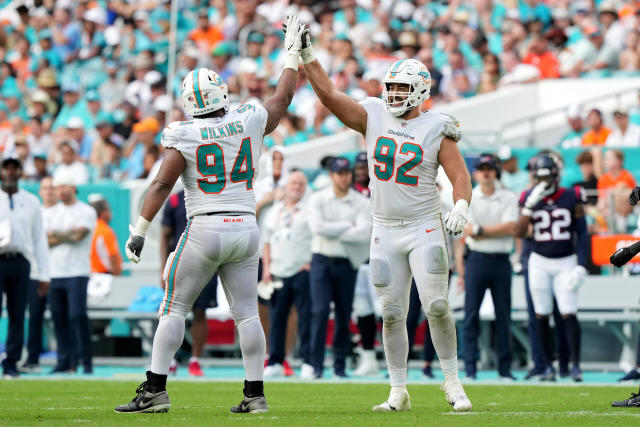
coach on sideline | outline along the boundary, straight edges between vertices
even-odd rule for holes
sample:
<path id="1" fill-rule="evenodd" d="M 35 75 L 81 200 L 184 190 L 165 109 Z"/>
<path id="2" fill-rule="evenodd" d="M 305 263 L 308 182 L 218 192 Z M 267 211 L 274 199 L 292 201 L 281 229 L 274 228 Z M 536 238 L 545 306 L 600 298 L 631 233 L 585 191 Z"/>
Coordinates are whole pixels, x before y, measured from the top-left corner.
<path id="1" fill-rule="evenodd" d="M 87 312 L 87 290 L 90 271 L 90 249 L 93 231 L 97 221 L 96 213 L 93 208 L 77 199 L 74 174 L 67 171 L 54 175 L 54 186 L 60 201 L 52 210 L 47 232 L 51 265 L 51 282 L 50 307 L 55 329 L 58 358 L 57 363 L 52 373 L 75 371 L 80 357 L 83 365 L 84 374 L 93 373 L 92 364 L 90 330 Z"/>
<path id="2" fill-rule="evenodd" d="M 511 359 L 510 336 L 511 286 L 512 269 L 509 257 L 514 245 L 513 229 L 518 216 L 518 200 L 516 194 L 508 190 L 495 187 L 499 165 L 493 155 L 483 154 L 472 163 L 474 168 L 473 177 L 477 184 L 473 191 L 468 220 L 465 230 L 466 241 L 469 251 L 464 275 L 465 285 L 464 354 L 466 377 L 475 379 L 478 356 L 479 311 L 487 288 L 491 290 L 496 320 L 498 356 L 498 373 L 500 379 L 514 379 L 510 371 Z"/>
<path id="3" fill-rule="evenodd" d="M 24 324 L 27 296 L 30 284 L 30 264 L 28 259 L 37 259 L 38 271 L 37 277 L 39 281 L 38 292 L 43 295 L 49 290 L 49 269 L 46 238 L 42 222 L 42 215 L 37 197 L 23 190 L 18 189 L 18 182 L 22 172 L 21 162 L 13 157 L 3 160 L 0 169 L 0 179 L 2 183 L 0 189 L 0 314 L 2 310 L 2 292 L 6 294 L 8 318 L 8 334 L 6 342 L 6 356 L 3 362 L 3 373 L 5 378 L 19 377 L 16 365 L 21 356 L 24 337 Z"/>
<path id="4" fill-rule="evenodd" d="M 307 179 L 300 170 L 289 173 L 284 189 L 284 198 L 282 202 L 277 202 L 268 212 L 264 222 L 265 228 L 264 235 L 262 281 L 267 283 L 273 280 L 282 280 L 282 287 L 275 290 L 271 297 L 269 344 L 269 358 L 264 377 L 284 376 L 285 346 L 288 320 L 292 304 L 296 304 L 301 358 L 303 363 L 301 369 L 301 379 L 312 379 L 314 372 L 310 357 L 310 316 L 309 275 L 311 256 L 311 233 L 309 229 L 304 197 L 307 186 Z"/>
<path id="5" fill-rule="evenodd" d="M 352 177 L 350 162 L 345 157 L 336 157 L 331 162 L 329 168 L 332 185 L 312 195 L 309 201 L 309 226 L 313 235 L 310 278 L 311 296 L 311 356 L 315 377 L 322 378 L 325 350 L 325 341 L 331 301 L 334 302 L 335 331 L 333 340 L 334 372 L 337 377 L 346 377 L 345 368 L 345 361 L 349 345 L 349 325 L 353 302 L 357 269 L 368 258 L 369 244 L 371 233 L 371 220 L 368 200 L 351 187 Z"/>

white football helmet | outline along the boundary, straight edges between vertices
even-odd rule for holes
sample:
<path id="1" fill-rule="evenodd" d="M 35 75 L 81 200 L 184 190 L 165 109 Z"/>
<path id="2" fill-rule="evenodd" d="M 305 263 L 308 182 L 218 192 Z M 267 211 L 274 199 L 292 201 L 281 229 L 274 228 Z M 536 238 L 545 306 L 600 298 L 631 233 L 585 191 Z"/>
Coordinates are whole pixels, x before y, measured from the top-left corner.
<path id="1" fill-rule="evenodd" d="M 183 107 L 190 116 L 195 117 L 199 116 L 224 108 L 225 112 L 229 110 L 228 88 L 226 84 L 216 72 L 212 70 L 204 68 L 198 68 L 188 73 L 183 81 L 181 95 L 183 102 Z"/>
<path id="2" fill-rule="evenodd" d="M 402 59 L 393 63 L 386 73 L 383 83 L 383 88 L 382 97 L 388 111 L 395 116 L 400 116 L 409 110 L 422 104 L 430 96 L 431 78 L 430 74 L 426 66 L 419 61 L 414 59 Z M 389 91 L 387 85 L 391 83 L 409 84 L 409 93 L 398 91 Z M 394 97 L 404 98 L 401 105 L 397 105 L 400 101 L 394 101 Z"/>

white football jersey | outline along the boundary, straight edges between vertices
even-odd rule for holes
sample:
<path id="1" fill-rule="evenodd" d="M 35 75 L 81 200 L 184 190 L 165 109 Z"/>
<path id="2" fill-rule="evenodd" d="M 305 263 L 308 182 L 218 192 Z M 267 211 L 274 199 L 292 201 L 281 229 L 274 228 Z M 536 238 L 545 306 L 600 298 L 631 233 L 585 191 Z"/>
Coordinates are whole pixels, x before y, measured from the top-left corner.
<path id="1" fill-rule="evenodd" d="M 268 114 L 265 108 L 258 104 L 247 103 L 219 118 L 195 119 L 188 121 L 170 123 L 162 132 L 162 143 L 164 147 L 178 149 L 186 160 L 186 166 L 181 176 L 185 190 L 185 201 L 187 217 L 210 212 L 237 211 L 256 214 L 256 203 L 253 191 L 255 179 L 258 175 L 258 167 Z"/>
<path id="2" fill-rule="evenodd" d="M 393 116 L 386 109 L 382 99 L 369 97 L 360 102 L 367 112 L 366 144 L 370 178 L 371 204 L 372 215 L 375 221 L 417 220 L 436 217 L 441 214 L 441 202 L 436 186 L 436 178 L 439 164 L 438 158 L 441 142 L 445 136 L 456 135 L 456 141 L 461 133 L 459 124 L 452 116 L 432 111 L 424 112 L 414 119 L 406 120 Z"/>

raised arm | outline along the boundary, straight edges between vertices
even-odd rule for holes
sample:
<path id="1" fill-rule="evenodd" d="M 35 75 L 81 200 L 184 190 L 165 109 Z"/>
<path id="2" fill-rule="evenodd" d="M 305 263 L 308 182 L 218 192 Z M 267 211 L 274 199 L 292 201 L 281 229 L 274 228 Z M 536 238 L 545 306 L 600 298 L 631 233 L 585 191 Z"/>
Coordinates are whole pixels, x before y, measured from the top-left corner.
<path id="1" fill-rule="evenodd" d="M 315 58 L 313 52 L 308 29 L 306 29 L 302 37 L 302 54 L 301 54 L 308 79 L 321 102 L 344 124 L 348 127 L 359 132 L 364 136 L 366 131 L 367 119 L 367 113 L 363 106 L 346 94 L 337 90 L 327 74 L 319 63 Z"/>
<path id="2" fill-rule="evenodd" d="M 297 73 L 301 49 L 301 39 L 303 30 L 296 16 L 289 16 L 285 25 L 289 30 L 286 34 L 284 43 L 287 54 L 283 71 L 279 79 L 274 95 L 267 99 L 263 105 L 268 113 L 267 123 L 265 127 L 265 135 L 271 133 L 278 125 L 280 120 L 285 113 L 292 100 L 295 90 L 297 82 Z"/>

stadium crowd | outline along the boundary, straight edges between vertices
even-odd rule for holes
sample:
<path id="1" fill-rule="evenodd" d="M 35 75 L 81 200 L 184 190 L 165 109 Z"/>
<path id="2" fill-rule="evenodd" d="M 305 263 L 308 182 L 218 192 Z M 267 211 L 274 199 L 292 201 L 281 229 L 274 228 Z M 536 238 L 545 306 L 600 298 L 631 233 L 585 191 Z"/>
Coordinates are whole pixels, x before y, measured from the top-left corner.
<path id="1" fill-rule="evenodd" d="M 0 1 L 0 158 L 20 160 L 24 180 L 38 182 L 45 188 L 57 182 L 57 186 L 76 186 L 107 180 L 147 179 L 156 172 L 163 154 L 159 139 L 166 122 L 187 120 L 178 99 L 183 78 L 195 67 L 210 67 L 228 83 L 232 106 L 267 97 L 274 91 L 283 57 L 281 24 L 288 9 L 295 8 L 313 36 L 316 55 L 339 89 L 356 99 L 380 95 L 384 72 L 397 58 L 417 58 L 429 67 L 432 79 L 431 96 L 424 108 L 498 90 L 503 86 L 552 78 L 638 76 L 640 72 L 640 8 L 630 2 L 550 1 L 450 1 L 340 0 L 335 2 L 226 0 L 178 1 L 177 40 L 178 51 L 175 75 L 169 76 L 170 1 L 123 2 L 111 1 L 28 0 L 23 2 Z M 329 299 L 344 309 L 336 337 L 335 373 L 342 376 L 348 344 L 348 324 L 355 292 L 355 311 L 363 348 L 359 373 L 369 374 L 378 369 L 372 352 L 377 328 L 375 307 L 366 302 L 367 289 L 354 287 L 367 273 L 355 249 L 346 249 L 315 239 L 323 228 L 316 217 L 302 240 L 295 243 L 296 265 L 288 265 L 272 250 L 290 238 L 278 226 L 280 219 L 290 227 L 305 201 L 300 195 L 346 184 L 367 197 L 366 157 L 359 155 L 353 165 L 343 158 L 324 159 L 321 176 L 310 183 L 288 165 L 286 147 L 345 130 L 344 126 L 318 102 L 302 71 L 290 110 L 276 130 L 265 138 L 267 176 L 256 184 L 258 215 L 265 244 L 272 248 L 261 275 L 273 313 L 268 374 L 284 372 L 292 341 L 283 336 L 289 308 L 295 301 L 304 364 L 308 375 L 318 375 L 318 364 L 322 363 Z M 617 109 L 610 118 L 597 109 L 584 111 L 578 105 L 567 110 L 567 134 L 557 143 L 558 149 L 585 147 L 575 159 L 559 159 L 560 164 L 578 162 L 583 180 L 575 183 L 587 190 L 587 219 L 590 233 L 635 231 L 638 217 L 626 203 L 627 191 L 637 186 L 632 174 L 625 170 L 623 148 L 640 147 L 640 109 Z M 300 280 L 314 281 L 312 253 L 329 259 L 314 263 L 344 270 L 339 277 L 351 277 L 351 295 L 300 293 Z M 499 174 L 498 186 L 519 195 L 531 184 L 529 172 L 518 168 L 517 158 L 508 147 L 502 147 L 487 164 Z M 98 218 L 96 230 L 108 236 L 90 257 L 102 272 L 120 273 L 120 261 L 114 250 L 114 238 L 105 227 L 111 215 L 107 206 L 97 198 L 93 203 Z M 463 277 L 464 264 L 458 250 L 451 253 L 451 270 Z M 357 244 L 365 225 L 354 223 L 351 238 L 350 244 Z M 273 277 L 282 278 L 284 288 L 268 289 Z M 430 362 L 434 355 L 425 353 L 425 375 L 431 375 Z M 69 371 L 77 361 L 57 366 L 58 371 Z M 85 372 L 91 372 L 91 362 L 84 358 Z M 590 265 L 589 271 L 596 274 L 600 268 Z M 27 367 L 38 363 L 30 356 Z M 264 328 L 268 331 L 268 316 L 264 317 Z M 449 247 L 463 247 L 458 240 Z M 332 284 L 338 290 L 347 291 L 337 283 Z"/>

